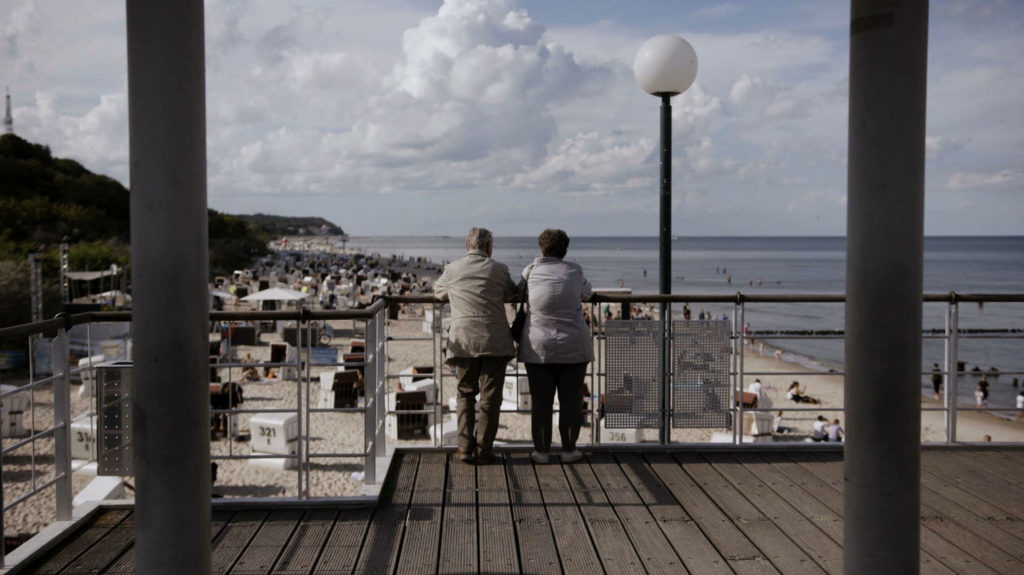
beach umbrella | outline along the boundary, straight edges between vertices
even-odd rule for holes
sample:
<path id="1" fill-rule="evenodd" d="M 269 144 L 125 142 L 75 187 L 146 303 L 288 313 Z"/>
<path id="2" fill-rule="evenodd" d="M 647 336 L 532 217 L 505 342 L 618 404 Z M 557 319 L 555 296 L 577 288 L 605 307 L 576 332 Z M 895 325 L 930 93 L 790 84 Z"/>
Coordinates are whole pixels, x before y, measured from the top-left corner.
<path id="1" fill-rule="evenodd" d="M 294 301 L 306 298 L 309 295 L 298 291 L 285 288 L 274 287 L 251 294 L 242 298 L 241 301 L 263 301 L 267 300 L 278 301 Z"/>

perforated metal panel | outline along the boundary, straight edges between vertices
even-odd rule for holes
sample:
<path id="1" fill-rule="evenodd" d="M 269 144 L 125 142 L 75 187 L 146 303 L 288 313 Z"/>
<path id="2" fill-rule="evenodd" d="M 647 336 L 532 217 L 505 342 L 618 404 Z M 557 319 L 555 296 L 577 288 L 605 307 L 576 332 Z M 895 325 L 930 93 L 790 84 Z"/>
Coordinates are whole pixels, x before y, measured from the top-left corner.
<path id="1" fill-rule="evenodd" d="M 606 343 L 605 363 L 606 383 L 604 399 L 605 421 L 606 428 L 659 428 L 662 409 L 662 400 L 660 378 L 660 365 L 663 339 L 662 324 L 656 321 L 609 320 L 605 323 Z"/>
<path id="2" fill-rule="evenodd" d="M 673 417 L 672 422 L 674 428 L 727 428 L 731 425 L 729 371 L 730 345 L 730 321 L 675 321 L 672 327 L 672 359 L 673 363 L 672 396 Z"/>
<path id="3" fill-rule="evenodd" d="M 116 361 L 97 365 L 97 411 L 99 415 L 99 434 L 97 446 L 98 475 L 124 476 L 133 474 L 131 437 L 132 436 L 132 361 Z"/>

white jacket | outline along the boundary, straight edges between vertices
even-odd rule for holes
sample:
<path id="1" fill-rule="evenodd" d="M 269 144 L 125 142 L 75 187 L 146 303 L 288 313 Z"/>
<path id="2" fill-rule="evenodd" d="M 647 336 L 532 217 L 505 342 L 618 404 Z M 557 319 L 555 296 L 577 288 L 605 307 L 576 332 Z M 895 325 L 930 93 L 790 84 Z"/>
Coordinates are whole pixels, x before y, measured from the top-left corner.
<path id="1" fill-rule="evenodd" d="M 529 274 L 527 290 L 529 310 L 518 352 L 518 360 L 525 363 L 583 363 L 593 361 L 594 356 L 592 335 L 589 326 L 585 322 L 581 303 L 589 300 L 593 293 L 589 281 L 584 277 L 582 269 L 578 264 L 553 257 L 539 257 L 522 272 L 523 282 Z"/>

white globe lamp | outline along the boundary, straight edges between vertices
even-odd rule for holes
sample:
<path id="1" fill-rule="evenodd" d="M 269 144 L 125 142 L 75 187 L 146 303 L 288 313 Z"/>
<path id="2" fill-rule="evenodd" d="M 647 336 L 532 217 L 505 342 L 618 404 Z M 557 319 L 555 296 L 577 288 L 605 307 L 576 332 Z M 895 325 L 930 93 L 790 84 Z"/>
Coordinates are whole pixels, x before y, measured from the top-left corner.
<path id="1" fill-rule="evenodd" d="M 665 95 L 673 96 L 684 92 L 691 86 L 697 75 L 698 65 L 697 55 L 692 46 L 684 39 L 675 35 L 660 35 L 651 38 L 642 45 L 634 60 L 634 75 L 639 86 L 649 94 L 660 96 Z"/>

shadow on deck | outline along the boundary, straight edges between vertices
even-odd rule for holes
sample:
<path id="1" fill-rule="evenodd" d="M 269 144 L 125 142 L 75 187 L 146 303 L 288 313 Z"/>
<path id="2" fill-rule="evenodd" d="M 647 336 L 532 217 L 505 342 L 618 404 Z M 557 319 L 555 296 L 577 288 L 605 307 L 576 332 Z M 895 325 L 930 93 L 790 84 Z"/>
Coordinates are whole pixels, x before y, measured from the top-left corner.
<path id="1" fill-rule="evenodd" d="M 397 451 L 377 505 L 254 504 L 216 505 L 212 523 L 213 572 L 237 574 L 444 573 L 790 573 L 842 573 L 842 452 L 821 450 L 763 451 L 601 451 L 573 464 L 534 465 L 524 453 L 506 452 L 492 465 L 476 467 L 456 462 L 448 451 Z M 922 458 L 921 573 L 1024 573 L 1024 449 L 924 448 Z M 104 507 L 46 554 L 12 573 L 134 573 L 133 517 L 131 508 Z"/>

